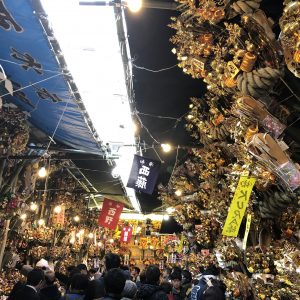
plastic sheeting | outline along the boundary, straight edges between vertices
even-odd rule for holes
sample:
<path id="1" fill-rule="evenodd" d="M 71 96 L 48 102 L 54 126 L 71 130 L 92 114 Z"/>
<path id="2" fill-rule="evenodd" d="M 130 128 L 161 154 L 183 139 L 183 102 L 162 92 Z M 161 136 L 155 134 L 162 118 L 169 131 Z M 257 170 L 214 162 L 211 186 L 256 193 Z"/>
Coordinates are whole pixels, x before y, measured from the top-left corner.
<path id="1" fill-rule="evenodd" d="M 89 152 L 99 153 L 101 150 L 91 128 L 88 124 L 88 119 L 78 93 L 70 75 L 65 67 L 63 58 L 59 51 L 59 47 L 47 25 L 47 21 L 41 10 L 39 1 L 0 0 L 0 63 L 3 67 L 8 77 L 13 82 L 14 92 L 13 98 L 7 93 L 0 96 L 12 102 L 28 113 L 29 121 L 35 126 L 51 137 L 55 132 L 54 139 L 66 145 Z"/>

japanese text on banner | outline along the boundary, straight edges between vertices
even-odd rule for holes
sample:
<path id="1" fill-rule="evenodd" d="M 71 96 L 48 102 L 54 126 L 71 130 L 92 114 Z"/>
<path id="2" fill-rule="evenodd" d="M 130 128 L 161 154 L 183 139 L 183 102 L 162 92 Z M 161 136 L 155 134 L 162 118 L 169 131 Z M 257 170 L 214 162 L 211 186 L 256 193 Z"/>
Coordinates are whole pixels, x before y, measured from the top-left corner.
<path id="1" fill-rule="evenodd" d="M 101 226 L 114 230 L 117 226 L 120 216 L 124 206 L 123 204 L 113 200 L 108 199 L 104 199 L 102 210 L 100 213 L 98 223 Z"/>
<path id="2" fill-rule="evenodd" d="M 225 223 L 222 234 L 226 236 L 237 237 L 239 229 L 250 197 L 253 187 L 255 183 L 256 179 L 252 177 L 241 176 L 230 207 Z"/>

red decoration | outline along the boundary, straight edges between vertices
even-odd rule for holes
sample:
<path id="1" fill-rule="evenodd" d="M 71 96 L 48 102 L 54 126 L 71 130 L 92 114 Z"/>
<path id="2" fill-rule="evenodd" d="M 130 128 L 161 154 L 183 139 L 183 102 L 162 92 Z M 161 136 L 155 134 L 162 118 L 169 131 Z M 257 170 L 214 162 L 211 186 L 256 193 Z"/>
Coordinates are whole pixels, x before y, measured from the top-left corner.
<path id="1" fill-rule="evenodd" d="M 101 226 L 114 230 L 116 229 L 120 216 L 124 206 L 123 204 L 113 200 L 107 199 L 105 198 L 103 203 L 102 210 L 99 215 L 98 224 Z"/>
<path id="2" fill-rule="evenodd" d="M 129 243 L 131 239 L 132 235 L 132 232 L 133 230 L 131 226 L 126 226 L 122 229 L 120 241 L 125 243 Z"/>

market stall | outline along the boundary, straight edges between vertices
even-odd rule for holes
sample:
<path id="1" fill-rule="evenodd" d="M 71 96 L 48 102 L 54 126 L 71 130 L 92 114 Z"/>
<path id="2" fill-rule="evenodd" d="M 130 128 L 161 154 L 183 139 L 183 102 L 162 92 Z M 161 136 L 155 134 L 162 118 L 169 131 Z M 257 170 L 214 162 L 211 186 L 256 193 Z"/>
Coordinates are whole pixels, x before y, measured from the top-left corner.
<path id="1" fill-rule="evenodd" d="M 260 1 L 203 1 L 197 2 L 179 1 L 180 15 L 169 25 L 177 31 L 171 40 L 175 46 L 173 50 L 183 71 L 195 78 L 201 78 L 207 85 L 207 93 L 200 99 L 192 97 L 186 125 L 192 136 L 204 147 L 191 149 L 188 158 L 175 169 L 170 184 L 161 188 L 160 195 L 166 205 L 174 208 L 174 215 L 183 226 L 188 245 L 184 257 L 185 264 L 196 273 L 205 265 L 212 264 L 221 268 L 230 299 L 245 299 L 251 295 L 256 299 L 299 299 L 299 197 L 300 173 L 295 145 L 299 142 L 296 134 L 299 112 L 295 106 L 299 99 L 298 89 L 293 84 L 299 75 L 299 23 L 300 1 L 285 1 L 285 7 L 279 23 L 281 31 L 278 41 L 272 30 L 272 22 L 260 8 Z"/>

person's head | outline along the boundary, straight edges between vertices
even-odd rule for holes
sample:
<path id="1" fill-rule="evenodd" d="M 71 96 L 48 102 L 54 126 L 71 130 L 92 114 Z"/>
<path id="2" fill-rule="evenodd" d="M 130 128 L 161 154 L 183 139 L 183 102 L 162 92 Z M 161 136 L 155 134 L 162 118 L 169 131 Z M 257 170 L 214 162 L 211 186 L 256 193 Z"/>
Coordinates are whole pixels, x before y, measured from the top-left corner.
<path id="1" fill-rule="evenodd" d="M 170 294 L 172 291 L 172 284 L 168 282 L 164 281 L 166 282 L 162 282 L 160 285 L 160 286 L 162 289 L 166 294 Z"/>
<path id="2" fill-rule="evenodd" d="M 132 268 L 132 272 L 131 273 L 133 277 L 135 277 L 139 275 L 140 273 L 140 268 L 135 266 L 135 267 Z"/>
<path id="3" fill-rule="evenodd" d="M 169 277 L 171 273 L 171 268 L 167 267 L 163 270 L 163 278 L 169 278 Z"/>
<path id="4" fill-rule="evenodd" d="M 180 272 L 176 271 L 176 272 L 171 273 L 170 277 L 172 284 L 173 288 L 178 289 L 180 289 L 181 286 L 182 276 Z"/>
<path id="5" fill-rule="evenodd" d="M 183 270 L 182 273 L 182 284 L 187 284 L 192 282 L 192 276 L 191 272 L 190 272 L 187 270 Z"/>
<path id="6" fill-rule="evenodd" d="M 28 273 L 27 278 L 27 285 L 30 285 L 38 289 L 39 288 L 41 287 L 44 281 L 45 277 L 44 272 L 40 269 L 34 269 Z"/>
<path id="7" fill-rule="evenodd" d="M 130 280 L 126 280 L 125 286 L 122 292 L 122 297 L 129 298 L 129 299 L 133 299 L 135 296 L 137 292 L 137 288 L 136 284 L 132 281 Z"/>
<path id="8" fill-rule="evenodd" d="M 56 278 L 55 276 L 55 272 L 50 270 L 48 270 L 44 272 L 45 277 L 45 281 L 46 285 L 51 285 L 55 282 Z"/>
<path id="9" fill-rule="evenodd" d="M 159 268 L 155 265 L 150 265 L 147 267 L 146 274 L 146 282 L 150 284 L 157 284 L 159 282 L 160 276 L 160 272 Z"/>
<path id="10" fill-rule="evenodd" d="M 182 268 L 178 266 L 173 266 L 172 271 L 171 273 L 176 272 L 182 272 Z"/>
<path id="11" fill-rule="evenodd" d="M 110 253 L 105 256 L 105 266 L 107 271 L 114 268 L 120 268 L 121 262 L 119 255 L 112 253 Z"/>
<path id="12" fill-rule="evenodd" d="M 84 264 L 79 264 L 77 267 L 77 269 L 79 269 L 81 274 L 87 275 L 88 274 L 88 270 L 86 265 Z"/>
<path id="13" fill-rule="evenodd" d="M 124 274 L 123 270 L 122 270 L 118 268 L 112 268 L 105 274 L 104 279 L 104 285 L 106 293 L 108 293 L 120 295 L 122 292 L 125 286 L 126 278 Z"/>
<path id="14" fill-rule="evenodd" d="M 67 274 L 70 275 L 75 268 L 75 266 L 73 265 L 71 266 L 69 266 L 65 269 L 67 270 Z"/>
<path id="15" fill-rule="evenodd" d="M 71 292 L 75 292 L 75 291 L 80 293 L 84 293 L 87 289 L 89 284 L 88 276 L 83 274 L 77 273 L 72 277 L 71 282 L 70 288 Z"/>
<path id="16" fill-rule="evenodd" d="M 218 276 L 220 274 L 220 270 L 215 266 L 214 265 L 210 265 L 205 269 L 203 270 L 202 275 L 211 275 Z"/>
<path id="17" fill-rule="evenodd" d="M 140 282 L 143 283 L 141 284 L 146 283 L 146 270 L 143 270 L 140 274 Z"/>
<path id="18" fill-rule="evenodd" d="M 49 270 L 49 265 L 47 260 L 43 259 L 39 260 L 36 264 L 36 267 L 37 269 L 41 269 L 45 271 L 45 270 Z"/>

